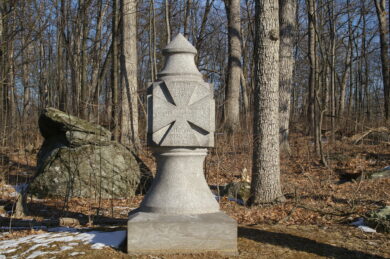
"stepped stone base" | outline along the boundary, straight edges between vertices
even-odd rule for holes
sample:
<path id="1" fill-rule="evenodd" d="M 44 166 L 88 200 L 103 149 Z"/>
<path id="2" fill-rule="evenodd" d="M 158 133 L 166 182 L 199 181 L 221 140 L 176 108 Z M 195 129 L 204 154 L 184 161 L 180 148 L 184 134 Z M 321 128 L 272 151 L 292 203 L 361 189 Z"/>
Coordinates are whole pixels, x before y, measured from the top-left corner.
<path id="1" fill-rule="evenodd" d="M 127 249 L 129 254 L 137 255 L 142 254 L 165 254 L 217 252 L 226 255 L 237 255 L 237 222 L 221 212 L 191 215 L 170 215 L 142 212 L 137 212 L 129 216 L 128 226 Z"/>

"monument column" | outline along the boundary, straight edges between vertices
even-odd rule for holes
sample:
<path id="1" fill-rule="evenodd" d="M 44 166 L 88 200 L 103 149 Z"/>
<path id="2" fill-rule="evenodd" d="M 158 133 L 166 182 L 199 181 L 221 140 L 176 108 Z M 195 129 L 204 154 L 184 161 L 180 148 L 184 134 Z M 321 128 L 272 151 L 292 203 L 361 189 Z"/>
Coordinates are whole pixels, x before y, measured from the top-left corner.
<path id="1" fill-rule="evenodd" d="M 235 221 L 219 210 L 219 205 L 210 190 L 204 177 L 203 167 L 208 147 L 214 147 L 215 115 L 215 103 L 211 86 L 203 81 L 202 76 L 196 67 L 194 60 L 197 51 L 180 33 L 164 48 L 165 64 L 164 68 L 158 75 L 158 81 L 154 82 L 148 89 L 148 120 L 147 143 L 152 148 L 157 164 L 157 174 L 150 189 L 138 209 L 130 213 L 128 224 L 128 253 L 134 254 L 189 253 L 196 253 L 214 251 L 226 254 L 237 254 L 237 225 Z"/>

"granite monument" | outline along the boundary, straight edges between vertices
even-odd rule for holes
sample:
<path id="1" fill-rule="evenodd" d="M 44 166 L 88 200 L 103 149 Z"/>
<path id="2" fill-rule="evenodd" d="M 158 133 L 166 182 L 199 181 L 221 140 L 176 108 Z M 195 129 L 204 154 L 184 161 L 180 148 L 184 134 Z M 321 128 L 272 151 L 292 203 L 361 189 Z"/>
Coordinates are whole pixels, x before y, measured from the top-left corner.
<path id="1" fill-rule="evenodd" d="M 146 195 L 139 208 L 129 213 L 127 245 L 128 253 L 133 254 L 192 253 L 199 253 L 213 251 L 225 254 L 237 254 L 237 225 L 235 221 L 219 210 L 219 205 L 207 184 L 204 175 L 203 167 L 208 148 L 214 146 L 215 117 L 215 105 L 212 87 L 204 81 L 194 62 L 194 57 L 197 51 L 187 40 L 183 35 L 179 34 L 169 43 L 163 51 L 166 61 L 163 69 L 158 75 L 158 80 L 148 88 L 148 121 L 147 142 L 152 149 L 156 158 L 157 168 L 157 174 L 149 191 Z"/>

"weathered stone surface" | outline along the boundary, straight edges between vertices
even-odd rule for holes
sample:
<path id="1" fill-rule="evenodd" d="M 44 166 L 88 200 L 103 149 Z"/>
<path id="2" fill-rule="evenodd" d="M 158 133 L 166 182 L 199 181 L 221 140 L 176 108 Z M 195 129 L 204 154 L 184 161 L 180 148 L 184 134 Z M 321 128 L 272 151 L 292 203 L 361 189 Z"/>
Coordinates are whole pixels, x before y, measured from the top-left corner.
<path id="1" fill-rule="evenodd" d="M 166 56 L 166 62 L 163 70 L 158 74 L 159 80 L 151 85 L 148 90 L 148 145 L 152 146 L 169 147 L 214 147 L 215 117 L 215 102 L 213 96 L 213 89 L 209 84 L 204 82 L 200 73 L 196 67 L 194 60 L 196 49 L 180 34 L 173 39 L 163 51 Z"/>
<path id="2" fill-rule="evenodd" d="M 390 206 L 386 206 L 382 208 L 371 212 L 367 214 L 365 218 L 365 222 L 371 227 L 377 229 L 378 231 L 390 233 Z"/>
<path id="3" fill-rule="evenodd" d="M 200 253 L 210 251 L 214 251 L 228 255 L 237 255 L 237 222 L 221 212 L 189 215 L 167 215 L 163 214 L 138 212 L 130 216 L 128 224 L 128 229 L 127 246 L 130 254 L 154 254 L 177 253 Z"/>
<path id="4" fill-rule="evenodd" d="M 44 112 L 39 121 L 40 128 L 45 139 L 38 154 L 37 163 L 37 173 L 29 188 L 29 192 L 38 196 L 45 196 L 107 198 L 116 198 L 131 197 L 137 190 L 142 191 L 150 186 L 151 178 L 151 173 L 138 157 L 130 150 L 124 146 L 114 141 L 110 141 L 110 134 L 108 130 L 75 117 L 69 115 L 70 121 L 65 113 L 49 108 Z"/>
<path id="5" fill-rule="evenodd" d="M 128 250 L 129 254 L 196 253 L 210 251 L 233 254 L 237 253 L 237 226 L 235 221 L 219 211 L 219 205 L 210 190 L 204 177 L 203 165 L 207 152 L 206 147 L 214 147 L 215 115 L 215 106 L 212 90 L 209 84 L 205 83 L 194 62 L 194 56 L 197 50 L 180 34 L 171 41 L 163 52 L 166 58 L 164 69 L 158 75 L 158 81 L 148 88 L 148 143 L 152 148 L 157 164 L 157 174 L 150 189 L 138 209 L 129 217 L 128 226 Z"/>
<path id="6" fill-rule="evenodd" d="M 215 114 L 215 105 L 212 92 L 209 85 L 205 83 L 197 81 L 175 80 L 168 80 L 166 81 L 153 84 L 152 89 L 152 105 L 149 109 L 149 115 L 152 119 L 148 128 L 150 134 L 152 135 L 150 145 L 167 146 L 209 147 L 214 145 Z"/>
<path id="7" fill-rule="evenodd" d="M 214 213 L 219 211 L 219 205 L 210 190 L 204 178 L 203 168 L 205 156 L 207 155 L 207 149 L 161 148 L 154 152 L 156 158 L 157 166 L 157 175 L 149 191 L 142 202 L 139 210 L 145 212 L 151 212 L 163 214 L 187 214 Z"/>
<path id="8" fill-rule="evenodd" d="M 98 142 L 99 143 L 111 140 L 111 135 L 110 131 L 98 125 L 93 124 L 89 122 L 63 112 L 58 110 L 54 108 L 46 108 L 39 118 L 39 125 L 40 131 L 42 135 L 45 139 L 61 136 L 65 136 L 65 140 L 70 144 L 74 145 L 78 145 L 94 143 Z"/>

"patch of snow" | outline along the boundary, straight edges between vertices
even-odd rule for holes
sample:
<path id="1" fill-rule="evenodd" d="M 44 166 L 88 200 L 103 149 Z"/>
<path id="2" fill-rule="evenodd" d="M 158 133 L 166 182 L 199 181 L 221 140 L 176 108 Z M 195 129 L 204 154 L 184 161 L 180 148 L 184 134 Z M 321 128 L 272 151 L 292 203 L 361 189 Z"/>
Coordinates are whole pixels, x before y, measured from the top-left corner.
<path id="1" fill-rule="evenodd" d="M 85 252 L 73 252 L 69 254 L 69 256 L 73 256 L 85 254 Z"/>
<path id="2" fill-rule="evenodd" d="M 69 250 L 74 248 L 71 246 L 62 246 L 61 249 L 61 251 L 64 251 Z"/>
<path id="3" fill-rule="evenodd" d="M 2 251 L 2 253 L 7 254 L 8 253 L 12 253 L 18 250 L 16 249 L 10 249 L 6 251 Z"/>
<path id="4" fill-rule="evenodd" d="M 107 245 L 105 245 L 101 243 L 96 243 L 92 245 L 91 248 L 94 249 L 101 249 L 105 247 Z"/>
<path id="5" fill-rule="evenodd" d="M 82 232 L 73 228 L 60 227 L 56 228 L 50 228 L 47 233 L 31 235 L 20 238 L 0 241 L 0 254 L 16 252 L 24 258 L 28 258 L 32 259 L 36 257 L 44 255 L 48 258 L 47 254 L 53 254 L 72 249 L 81 243 L 84 244 L 91 244 L 91 249 L 101 249 L 107 246 L 118 248 L 124 240 L 126 236 L 126 231 L 116 231 L 110 232 L 96 231 Z M 47 247 L 59 249 L 56 251 L 44 251 Z M 23 250 L 21 250 L 22 247 L 27 247 Z M 57 242 L 61 244 L 53 244 Z"/>
<path id="6" fill-rule="evenodd" d="M 34 252 L 27 257 L 25 258 L 28 259 L 33 259 L 33 258 L 47 254 L 54 254 L 59 252 L 55 251 L 45 252 L 41 251 L 36 251 Z"/>
<path id="7" fill-rule="evenodd" d="M 6 259 L 6 256 L 1 254 L 0 255 L 0 259 Z"/>
<path id="8" fill-rule="evenodd" d="M 376 230 L 367 226 L 358 226 L 358 228 L 364 232 L 371 233 L 376 233 Z"/>
<path id="9" fill-rule="evenodd" d="M 364 224 L 364 220 L 363 218 L 359 218 L 358 220 L 352 223 L 349 224 L 352 225 L 356 226 L 361 230 L 364 232 L 371 233 L 376 233 L 376 230 L 367 226 Z"/>

